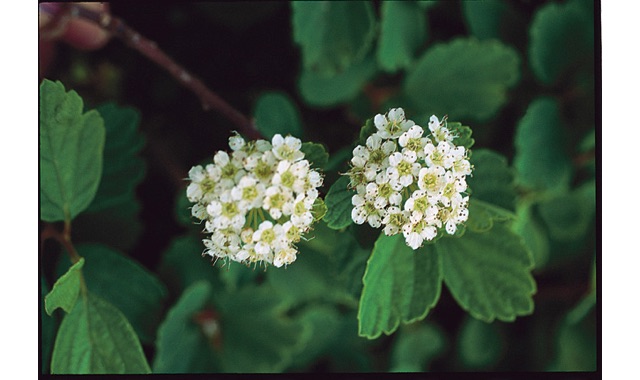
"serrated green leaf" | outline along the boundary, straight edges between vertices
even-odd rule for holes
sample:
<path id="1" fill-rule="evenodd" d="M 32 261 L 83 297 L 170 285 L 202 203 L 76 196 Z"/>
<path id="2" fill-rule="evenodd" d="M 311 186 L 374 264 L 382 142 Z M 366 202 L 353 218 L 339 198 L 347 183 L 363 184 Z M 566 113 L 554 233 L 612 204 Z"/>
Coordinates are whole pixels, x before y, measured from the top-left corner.
<path id="1" fill-rule="evenodd" d="M 158 330 L 156 344 L 156 352 L 153 364 L 153 373 L 190 373 L 220 371 L 220 367 L 210 345 L 195 320 L 196 314 L 210 306 L 212 291 L 211 285 L 205 281 L 198 281 L 189 286 L 182 294 L 176 304 L 170 309 Z"/>
<path id="2" fill-rule="evenodd" d="M 469 203 L 469 217 L 466 226 L 470 231 L 479 232 L 484 232 L 488 231 L 493 227 L 495 222 L 501 222 L 515 220 L 515 214 L 510 211 L 486 202 L 482 201 L 472 196 L 471 195 Z"/>
<path id="3" fill-rule="evenodd" d="M 326 76 L 341 72 L 362 59 L 370 48 L 375 36 L 375 16 L 371 3 L 361 1 L 347 2 L 311 1 L 309 2 L 292 2 L 292 19 L 293 39 L 301 47 L 303 65 L 306 70 L 315 72 Z"/>
<path id="4" fill-rule="evenodd" d="M 481 40 L 490 39 L 501 39 L 501 24 L 504 16 L 509 8 L 509 4 L 503 0 L 483 0 L 481 1 L 462 1 L 461 5 L 465 21 L 472 35 Z"/>
<path id="5" fill-rule="evenodd" d="M 489 324 L 473 318 L 467 318 L 461 328 L 458 340 L 458 351 L 463 364 L 466 369 L 472 369 L 479 370 L 493 368 L 497 363 L 504 348 L 504 343 L 497 325 L 494 323 Z"/>
<path id="6" fill-rule="evenodd" d="M 481 200 L 511 211 L 515 211 L 515 202 L 516 196 L 514 174 L 513 168 L 509 167 L 505 157 L 493 151 L 486 149 L 478 149 L 473 151 L 470 161 L 474 168 L 472 176 L 466 180 L 472 192 L 471 198 Z"/>
<path id="7" fill-rule="evenodd" d="M 571 163 L 567 153 L 559 106 L 555 99 L 547 97 L 541 97 L 534 100 L 529 106 L 524 116 L 518 123 L 514 140 L 516 150 L 513 165 L 516 171 L 517 181 L 522 185 L 529 188 L 539 190 L 559 190 L 567 187 L 572 173 Z"/>
<path id="8" fill-rule="evenodd" d="M 73 309 L 77 301 L 81 289 L 82 275 L 82 269 L 85 261 L 82 257 L 74 264 L 57 280 L 52 289 L 44 298 L 45 308 L 47 314 L 52 315 L 53 311 L 58 308 L 62 308 L 65 312 L 70 313 Z"/>
<path id="9" fill-rule="evenodd" d="M 534 15 L 529 32 L 530 37 L 529 52 L 529 59 L 532 70 L 538 79 L 543 83 L 549 85 L 569 74 L 588 60 L 592 60 L 594 45 L 594 30 L 593 13 L 587 10 L 590 0 L 572 0 L 560 4 L 553 2 L 543 5 Z"/>
<path id="10" fill-rule="evenodd" d="M 277 372 L 281 371 L 292 363 L 293 355 L 303 349 L 304 338 L 308 336 L 301 322 L 284 316 L 282 301 L 274 291 L 269 286 L 246 286 L 237 292 L 220 294 L 216 302 L 219 309 L 225 313 L 221 317 L 221 333 L 223 337 L 222 348 L 219 352 L 220 361 L 225 372 L 239 372 L 258 373 Z"/>
<path id="11" fill-rule="evenodd" d="M 297 83 L 300 93 L 307 104 L 316 107 L 329 107 L 338 105 L 349 101 L 356 97 L 364 85 L 376 72 L 376 63 L 374 58 L 370 56 L 350 66 L 344 71 L 332 76 L 323 76 L 308 70 L 304 70 L 300 76 Z"/>
<path id="12" fill-rule="evenodd" d="M 563 241 L 568 241 L 581 239 L 585 234 L 591 224 L 595 210 L 595 181 L 590 181 L 579 188 L 569 193 L 562 194 L 542 202 L 537 206 L 541 217 L 547 226 L 551 237 Z"/>
<path id="13" fill-rule="evenodd" d="M 75 91 L 66 92 L 62 83 L 44 79 L 40 87 L 40 200 L 40 218 L 45 221 L 70 221 L 87 208 L 95 196 L 101 178 L 105 135 L 105 129 L 100 114 L 94 110 L 84 113 L 82 100 Z"/>
<path id="14" fill-rule="evenodd" d="M 489 323 L 495 319 L 503 321 L 513 321 L 516 317 L 531 314 L 534 307 L 532 296 L 536 290 L 536 284 L 530 272 L 533 266 L 531 259 L 519 236 L 514 233 L 503 223 L 495 223 L 490 231 L 479 233 L 469 229 L 462 239 L 448 238 L 441 239 L 434 246 L 441 259 L 445 284 L 460 306 L 474 317 Z"/>
<path id="15" fill-rule="evenodd" d="M 485 120 L 492 116 L 507 100 L 507 90 L 519 80 L 519 56 L 515 50 L 495 40 L 481 41 L 470 39 L 458 38 L 451 42 L 434 45 L 425 52 L 405 78 L 403 85 L 404 94 L 417 113 L 424 114 L 448 115 L 454 119 L 458 119 L 470 117 L 479 120 Z"/>
<path id="16" fill-rule="evenodd" d="M 256 126 L 263 136 L 269 140 L 276 134 L 280 134 L 284 136 L 291 135 L 300 138 L 304 135 L 299 112 L 291 98 L 286 94 L 282 92 L 268 92 L 261 95 L 256 102 L 253 113 L 256 120 Z"/>
<path id="17" fill-rule="evenodd" d="M 442 274 L 442 269 L 439 257 L 433 249 L 427 246 L 415 251 L 408 247 L 402 235 L 387 236 L 382 233 L 376 242 L 372 253 L 367 263 L 367 267 L 363 279 L 364 286 L 360 300 L 358 315 L 359 325 L 359 335 L 372 339 L 379 337 L 382 333 L 389 335 L 395 331 L 401 323 L 408 323 L 423 319 L 431 308 L 436 304 L 441 292 Z"/>
<path id="18" fill-rule="evenodd" d="M 329 159 L 329 155 L 326 150 L 323 144 L 317 143 L 307 142 L 303 142 L 300 150 L 305 154 L 304 159 L 308 160 L 314 168 L 323 169 L 326 165 Z"/>
<path id="19" fill-rule="evenodd" d="M 427 19 L 424 10 L 415 2 L 389 2 L 382 2 L 381 9 L 381 20 L 380 35 L 376 53 L 377 61 L 383 69 L 389 72 L 393 72 L 408 67 L 412 61 L 415 53 L 421 46 L 427 38 Z"/>
<path id="20" fill-rule="evenodd" d="M 108 103 L 100 106 L 96 109 L 103 118 L 106 132 L 103 161 L 104 165 L 100 182 L 96 195 L 86 211 L 92 213 L 100 211 L 128 201 L 135 198 L 135 189 L 143 179 L 145 172 L 145 164 L 139 154 L 144 144 L 144 139 L 138 130 L 140 115 L 135 109 L 127 107 L 120 107 L 112 103 Z"/>
<path id="21" fill-rule="evenodd" d="M 391 359 L 390 372 L 422 372 L 426 370 L 430 362 L 444 350 L 446 341 L 444 333 L 436 326 L 432 324 L 416 324 L 400 329 L 391 353 Z"/>
<path id="22" fill-rule="evenodd" d="M 88 290 L 116 307 L 127 319 L 142 342 L 152 342 L 157 328 L 160 322 L 164 304 L 167 294 L 167 289 L 152 273 L 130 258 L 111 248 L 100 244 L 78 244 L 76 248 L 78 252 L 86 261 L 83 268 L 83 272 Z"/>
<path id="23" fill-rule="evenodd" d="M 464 146 L 468 150 L 474 145 L 475 141 L 471 136 L 472 134 L 472 129 L 468 126 L 464 126 L 459 122 L 448 122 L 447 126 L 454 136 L 457 136 L 453 139 L 453 143 L 457 146 Z"/>
<path id="24" fill-rule="evenodd" d="M 57 335 L 52 357 L 51 372 L 55 374 L 138 374 L 151 372 L 140 343 L 133 329 L 126 319 L 119 310 L 109 303 L 89 292 L 77 302 L 72 312 L 65 316 L 60 327 Z"/>
<path id="25" fill-rule="evenodd" d="M 330 188 L 325 198 L 325 203 L 327 207 L 327 212 L 324 217 L 324 220 L 331 229 L 342 229 L 353 223 L 351 213 L 353 208 L 351 199 L 355 192 L 348 188 L 350 181 L 349 177 L 345 176 L 341 176 Z"/>

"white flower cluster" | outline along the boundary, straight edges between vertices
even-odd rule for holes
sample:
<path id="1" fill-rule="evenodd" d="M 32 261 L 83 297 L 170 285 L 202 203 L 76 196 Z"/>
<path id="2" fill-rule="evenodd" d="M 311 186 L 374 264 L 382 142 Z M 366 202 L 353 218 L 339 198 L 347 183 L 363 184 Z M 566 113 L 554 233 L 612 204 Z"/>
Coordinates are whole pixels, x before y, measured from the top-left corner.
<path id="1" fill-rule="evenodd" d="M 455 137 L 447 127 L 445 117 L 441 122 L 434 114 L 428 124 L 430 135 L 425 137 L 425 130 L 411 120 L 406 120 L 403 108 L 393 108 L 385 115 L 379 114 L 375 116 L 374 121 L 377 131 L 368 137 L 365 146 L 359 145 L 354 149 L 349 172 L 352 187 L 356 189 L 356 194 L 352 198 L 352 220 L 358 224 L 367 223 L 375 229 L 384 225 L 384 233 L 389 236 L 403 232 L 407 245 L 414 249 L 420 248 L 425 240 L 433 240 L 442 228 L 449 234 L 455 234 L 458 225 L 466 221 L 468 217 L 468 201 L 466 177 L 472 170 L 465 147 L 452 144 Z"/>
<path id="2" fill-rule="evenodd" d="M 320 173 L 312 168 L 301 150 L 301 141 L 295 137 L 275 135 L 271 141 L 261 140 L 247 142 L 237 134 L 228 138 L 232 154 L 220 150 L 214 155 L 212 164 L 193 167 L 189 172 L 190 183 L 187 189 L 187 198 L 194 204 L 191 215 L 205 222 L 205 231 L 212 235 L 203 240 L 206 248 L 205 253 L 217 259 L 230 260 L 247 264 L 261 262 L 279 267 L 290 264 L 296 260 L 297 251 L 296 244 L 311 227 L 314 220 L 312 209 L 318 197 L 318 187 L 322 185 L 323 179 Z"/>

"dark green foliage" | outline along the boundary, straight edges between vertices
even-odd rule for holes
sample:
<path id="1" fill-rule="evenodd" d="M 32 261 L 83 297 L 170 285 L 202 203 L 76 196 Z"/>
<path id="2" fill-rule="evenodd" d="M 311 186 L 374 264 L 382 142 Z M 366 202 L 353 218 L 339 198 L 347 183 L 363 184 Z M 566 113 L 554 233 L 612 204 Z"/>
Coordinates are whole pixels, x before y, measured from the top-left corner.
<path id="1" fill-rule="evenodd" d="M 98 112 L 94 111 L 83 113 L 83 102 L 74 90 L 67 92 L 61 83 L 44 80 L 40 87 L 40 197 L 41 206 L 40 219 L 47 221 L 70 221 L 89 206 L 96 193 L 102 172 L 102 154 L 105 137 L 104 123 Z"/>
<path id="2" fill-rule="evenodd" d="M 151 40 L 252 122 L 265 140 L 277 134 L 300 137 L 305 157 L 325 179 L 312 210 L 314 225 L 297 244 L 297 260 L 282 268 L 240 264 L 204 256 L 205 222 L 197 223 L 186 195 L 189 168 L 223 150 L 232 132 L 246 133 L 216 109 L 203 110 L 200 100 L 166 73 L 115 38 L 106 48 L 84 53 L 61 47 L 50 72 L 40 86 L 39 125 L 40 247 L 40 367 L 43 374 L 146 373 L 205 373 L 495 371 L 596 371 L 598 348 L 597 265 L 600 261 L 596 202 L 600 127 L 597 117 L 597 32 L 594 22 L 594 3 L 587 0 L 520 1 L 486 0 L 478 1 L 383 1 L 140 5 L 135 8 L 112 5 L 112 11 Z M 474 171 L 468 180 L 469 216 L 452 237 L 443 231 L 415 251 L 407 246 L 403 235 L 386 236 L 381 230 L 353 223 L 351 179 L 347 176 L 354 147 L 375 132 L 374 116 L 398 107 L 425 130 L 431 115 L 446 119 L 456 145 L 466 147 Z"/>

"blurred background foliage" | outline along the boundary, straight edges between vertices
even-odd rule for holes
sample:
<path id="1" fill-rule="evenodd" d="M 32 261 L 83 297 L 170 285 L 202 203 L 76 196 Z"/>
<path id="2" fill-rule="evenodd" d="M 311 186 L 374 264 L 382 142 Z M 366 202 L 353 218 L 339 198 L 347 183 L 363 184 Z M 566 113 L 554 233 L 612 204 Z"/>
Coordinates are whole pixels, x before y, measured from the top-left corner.
<path id="1" fill-rule="evenodd" d="M 60 44 L 45 76 L 81 94 L 87 108 L 98 107 L 106 126 L 105 170 L 96 201 L 74 221 L 74 240 L 87 261 L 84 269 L 90 290 L 118 307 L 136 330 L 152 370 L 160 372 L 385 371 L 457 371 L 461 370 L 592 371 L 597 365 L 596 251 L 598 246 L 596 202 L 598 107 L 597 44 L 599 10 L 591 0 L 540 1 L 526 0 L 485 0 L 481 1 L 335 2 L 113 3 L 110 11 L 159 46 L 238 110 L 257 119 L 265 136 L 285 132 L 326 146 L 331 156 L 326 167 L 325 192 L 343 171 L 364 120 L 391 107 L 404 107 L 408 117 L 421 124 L 433 113 L 473 127 L 474 149 L 487 149 L 477 157 L 491 168 L 508 163 L 512 174 L 496 181 L 515 180 L 512 193 L 492 195 L 519 215 L 512 228 L 521 235 L 535 262 L 535 312 L 512 323 L 477 321 L 461 309 L 445 288 L 437 305 L 423 321 L 403 326 L 393 335 L 370 340 L 357 336 L 357 309 L 364 269 L 373 241 L 367 230 L 345 235 L 319 224 L 312 240 L 300 244 L 301 256 L 288 270 L 252 270 L 236 265 L 220 270 L 201 257 L 200 226 L 191 224 L 184 188 L 188 170 L 225 147 L 233 125 L 214 111 L 205 112 L 197 98 L 161 69 L 116 39 L 97 52 L 80 52 Z M 42 256 L 43 295 L 70 264 L 62 253 Z M 54 320 L 43 314 L 42 330 L 43 368 L 46 372 L 61 313 Z M 220 324 L 222 331 L 205 329 L 212 320 Z M 45 244 L 45 251 L 60 252 L 54 244 Z M 171 352 L 180 343 L 180 361 Z M 109 185 L 126 177 L 124 186 Z"/>

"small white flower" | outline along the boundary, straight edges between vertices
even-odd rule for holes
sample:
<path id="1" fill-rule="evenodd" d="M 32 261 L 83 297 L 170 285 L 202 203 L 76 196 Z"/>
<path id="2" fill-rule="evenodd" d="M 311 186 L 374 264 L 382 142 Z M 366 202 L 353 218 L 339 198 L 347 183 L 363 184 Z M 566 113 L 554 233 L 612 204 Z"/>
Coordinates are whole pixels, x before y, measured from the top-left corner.
<path id="1" fill-rule="evenodd" d="M 272 139 L 272 150 L 277 159 L 283 160 L 287 160 L 293 162 L 300 160 L 304 157 L 304 153 L 301 152 L 300 149 L 302 145 L 301 140 L 292 136 L 283 137 L 279 134 L 275 134 Z"/>
<path id="2" fill-rule="evenodd" d="M 400 233 L 405 225 L 409 222 L 409 212 L 401 210 L 398 206 L 392 206 L 388 208 L 388 211 L 384 217 L 382 222 L 385 226 L 384 229 L 384 233 L 388 236 L 394 235 Z"/>
<path id="3" fill-rule="evenodd" d="M 441 141 L 452 142 L 454 137 L 451 133 L 446 126 L 446 115 L 441 122 L 435 115 L 431 115 L 429 123 L 429 127 L 431 134 L 434 138 L 436 142 L 443 142 Z"/>
<path id="4" fill-rule="evenodd" d="M 277 220 L 283 215 L 283 211 L 292 209 L 292 205 L 287 205 L 293 201 L 293 194 L 291 190 L 287 188 L 278 185 L 274 185 L 265 190 L 265 196 L 263 202 L 263 209 L 267 210 L 273 219 Z"/>
<path id="5" fill-rule="evenodd" d="M 382 220 L 384 216 L 384 211 L 380 210 L 375 207 L 374 200 L 364 198 L 357 194 L 352 197 L 352 204 L 355 206 L 352 210 L 352 218 L 356 224 L 362 224 L 366 221 L 370 225 L 375 228 L 380 227 Z"/>
<path id="6" fill-rule="evenodd" d="M 414 125 L 407 131 L 403 133 L 400 137 L 398 141 L 401 147 L 403 147 L 403 152 L 406 151 L 414 152 L 419 158 L 424 156 L 424 148 L 426 144 L 429 139 L 423 136 L 424 130 L 418 125 Z"/>
<path id="7" fill-rule="evenodd" d="M 387 175 L 389 176 L 390 180 L 399 182 L 402 186 L 407 187 L 413 183 L 415 178 L 418 174 L 421 166 L 416 161 L 417 157 L 409 152 L 404 153 L 394 152 L 389 158 L 389 168 L 387 168 Z"/>
<path id="8" fill-rule="evenodd" d="M 239 183 L 231 189 L 231 196 L 234 201 L 238 203 L 238 207 L 242 210 L 248 210 L 254 208 L 261 207 L 263 201 L 265 190 L 264 184 L 258 182 L 256 178 L 250 175 L 246 175 L 240 179 Z"/>
<path id="9" fill-rule="evenodd" d="M 237 133 L 229 137 L 229 144 L 230 148 L 234 151 L 237 151 L 241 149 L 245 146 L 246 143 L 245 140 Z"/>
<path id="10" fill-rule="evenodd" d="M 437 201 L 440 197 L 447 182 L 446 172 L 442 166 L 433 166 L 428 168 L 420 168 L 418 176 L 418 185 L 419 189 L 424 190 Z"/>
<path id="11" fill-rule="evenodd" d="M 394 108 L 389 110 L 386 116 L 379 114 L 374 117 L 374 123 L 378 131 L 379 136 L 385 139 L 397 139 L 406 131 L 414 125 L 414 122 L 410 120 L 405 120 L 404 110 L 401 108 Z"/>

